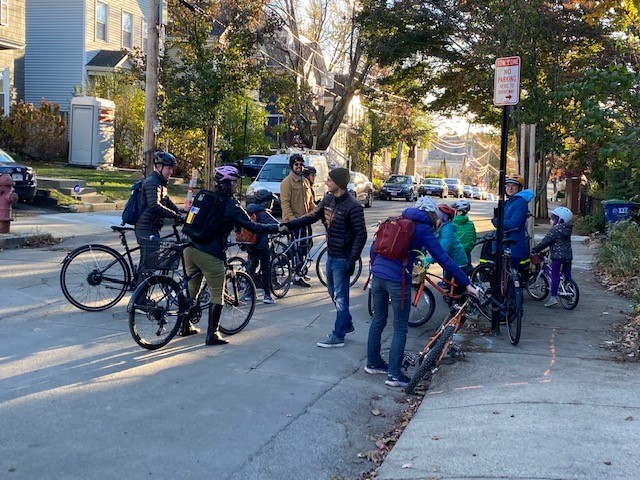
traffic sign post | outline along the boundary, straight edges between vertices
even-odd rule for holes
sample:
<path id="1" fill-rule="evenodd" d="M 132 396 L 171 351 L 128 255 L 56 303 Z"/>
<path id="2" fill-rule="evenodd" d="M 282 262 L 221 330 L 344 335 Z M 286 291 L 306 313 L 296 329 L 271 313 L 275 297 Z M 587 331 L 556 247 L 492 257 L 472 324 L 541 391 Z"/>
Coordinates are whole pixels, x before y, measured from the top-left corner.
<path id="1" fill-rule="evenodd" d="M 499 106 L 517 105 L 519 101 L 520 83 L 520 64 L 521 60 L 519 56 L 514 56 L 510 57 L 504 57 L 496 59 L 494 77 L 494 105 Z"/>

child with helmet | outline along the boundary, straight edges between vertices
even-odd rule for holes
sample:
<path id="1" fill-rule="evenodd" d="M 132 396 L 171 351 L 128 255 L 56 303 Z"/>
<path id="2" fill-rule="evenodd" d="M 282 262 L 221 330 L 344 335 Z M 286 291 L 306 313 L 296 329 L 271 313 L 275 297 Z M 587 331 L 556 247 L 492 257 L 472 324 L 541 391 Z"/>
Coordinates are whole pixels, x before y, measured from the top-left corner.
<path id="1" fill-rule="evenodd" d="M 543 306 L 550 307 L 558 304 L 557 296 L 560 280 L 561 270 L 567 280 L 571 279 L 572 252 L 571 239 L 573 214 L 567 207 L 558 207 L 552 211 L 550 222 L 552 226 L 551 230 L 547 234 L 539 243 L 532 248 L 532 253 L 538 253 L 546 249 L 550 249 L 551 267 L 551 287 L 550 298 Z"/>
<path id="2" fill-rule="evenodd" d="M 468 213 L 471 207 L 469 201 L 462 199 L 453 203 L 452 207 L 455 211 L 455 215 L 452 220 L 453 224 L 457 227 L 456 234 L 460 241 L 467 255 L 469 265 L 471 265 L 471 252 L 477 239 L 477 234 L 474 223 L 469 218 Z"/>

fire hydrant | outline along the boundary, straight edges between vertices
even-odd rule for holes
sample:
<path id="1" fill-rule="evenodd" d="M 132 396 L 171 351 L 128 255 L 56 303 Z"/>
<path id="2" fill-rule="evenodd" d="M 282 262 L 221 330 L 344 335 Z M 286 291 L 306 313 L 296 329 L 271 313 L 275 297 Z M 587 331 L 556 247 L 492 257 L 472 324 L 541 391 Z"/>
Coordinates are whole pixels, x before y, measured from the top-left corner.
<path id="1" fill-rule="evenodd" d="M 5 173 L 5 174 L 0 175 L 0 233 L 10 233 L 10 222 L 13 221 L 12 212 L 12 205 L 15 205 L 18 201 L 18 197 L 13 188 L 15 183 L 9 174 Z"/>

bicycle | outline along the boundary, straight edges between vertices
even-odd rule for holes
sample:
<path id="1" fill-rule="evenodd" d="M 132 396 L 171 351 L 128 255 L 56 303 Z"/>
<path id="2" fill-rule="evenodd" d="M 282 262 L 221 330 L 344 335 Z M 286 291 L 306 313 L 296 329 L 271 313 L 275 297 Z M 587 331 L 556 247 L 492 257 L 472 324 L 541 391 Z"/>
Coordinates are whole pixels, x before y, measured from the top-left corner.
<path id="1" fill-rule="evenodd" d="M 127 242 L 126 233 L 135 231 L 134 227 L 111 226 L 112 230 L 118 234 L 125 251 L 121 253 L 111 247 L 100 244 L 89 244 L 78 247 L 67 254 L 63 261 L 59 279 L 62 291 L 65 297 L 71 304 L 80 309 L 93 312 L 105 310 L 115 305 L 123 298 L 127 291 L 132 291 L 137 287 L 140 274 L 138 265 L 134 262 L 132 254 L 140 250 L 139 246 L 131 248 Z M 178 225 L 174 224 L 172 233 L 163 237 L 180 239 Z"/>
<path id="2" fill-rule="evenodd" d="M 485 258 L 481 264 L 475 267 L 470 276 L 471 281 L 474 286 L 480 285 L 487 294 L 485 300 L 479 304 L 479 312 L 489 320 L 492 320 L 492 309 L 497 308 L 501 317 L 506 323 L 507 329 L 511 343 L 515 346 L 519 343 L 521 332 L 521 327 L 523 311 L 523 301 L 521 284 L 518 270 L 511 265 L 511 250 L 509 246 L 515 244 L 516 240 L 505 238 L 503 242 L 504 247 L 502 252 L 503 266 L 498 278 L 502 300 L 499 301 L 491 295 L 493 273 L 495 262 Z M 475 243 L 484 245 L 495 240 L 495 235 L 489 235 Z"/>
<path id="3" fill-rule="evenodd" d="M 531 263 L 536 266 L 526 283 L 527 293 L 534 299 L 540 301 L 548 297 L 550 291 L 551 275 L 551 269 L 549 257 L 545 252 L 531 255 Z M 574 310 L 578 304 L 580 295 L 577 283 L 572 279 L 566 279 L 561 272 L 558 293 L 559 300 L 563 307 L 568 310 Z"/>
<path id="4" fill-rule="evenodd" d="M 481 301 L 465 292 L 459 298 L 460 303 L 453 303 L 450 312 L 436 332 L 429 340 L 423 349 L 418 354 L 406 354 L 403 360 L 403 368 L 406 372 L 409 367 L 418 366 L 405 389 L 406 394 L 412 394 L 416 386 L 424 379 L 435 372 L 445 355 L 459 356 L 461 349 L 453 343 L 453 336 L 466 321 L 467 317 L 473 314 Z M 485 291 L 479 288 L 480 296 L 484 295 Z"/>
<path id="5" fill-rule="evenodd" d="M 321 233 L 292 239 L 283 252 L 276 255 L 272 260 L 272 269 L 277 268 L 278 282 L 284 292 L 283 296 L 288 292 L 291 282 L 292 272 L 300 272 L 300 275 L 305 275 L 314 261 L 317 275 L 323 286 L 327 287 L 327 281 L 324 268 L 326 262 L 325 258 L 328 250 L 326 245 L 327 241 L 325 233 Z M 297 254 L 297 245 L 320 236 L 325 236 L 324 240 L 316 246 L 312 246 L 307 257 L 301 260 Z M 362 271 L 362 261 L 359 257 L 358 259 L 354 273 L 351 277 L 350 286 L 353 286 L 357 281 Z M 274 277 L 274 271 L 272 270 L 272 277 Z M 288 268 L 284 267 L 288 264 Z M 286 274 L 288 270 L 288 277 Z"/>
<path id="6" fill-rule="evenodd" d="M 186 273 L 183 251 L 189 246 L 189 242 L 167 241 L 159 241 L 160 248 L 155 267 L 162 271 L 173 271 L 182 266 L 182 272 L 177 280 L 174 276 L 162 274 L 154 274 L 143 281 L 135 290 L 127 307 L 129 315 L 129 328 L 134 341 L 143 348 L 150 350 L 156 350 L 166 345 L 180 330 L 183 322 L 188 321 L 195 324 L 200 321 L 203 311 L 211 306 L 210 295 L 204 279 L 195 298 L 191 299 L 188 287 L 189 281 L 201 273 L 198 269 L 190 275 Z M 247 273 L 234 271 L 234 266 L 225 261 L 226 272 L 223 293 L 224 304 L 219 329 L 223 334 L 232 335 L 240 332 L 247 326 L 255 310 L 256 298 L 255 284 Z"/>

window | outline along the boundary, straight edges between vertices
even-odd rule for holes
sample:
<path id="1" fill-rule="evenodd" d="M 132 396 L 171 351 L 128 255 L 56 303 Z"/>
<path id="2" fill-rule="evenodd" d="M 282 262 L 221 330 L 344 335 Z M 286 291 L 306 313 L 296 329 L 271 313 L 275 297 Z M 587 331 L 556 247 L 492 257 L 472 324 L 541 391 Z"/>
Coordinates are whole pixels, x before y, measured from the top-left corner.
<path id="1" fill-rule="evenodd" d="M 108 9 L 107 4 L 100 2 L 96 2 L 96 39 L 98 40 L 107 41 L 107 27 Z"/>
<path id="2" fill-rule="evenodd" d="M 4 26 L 8 25 L 9 21 L 9 0 L 0 0 L 0 25 Z"/>
<path id="3" fill-rule="evenodd" d="M 149 26 L 147 20 L 143 18 L 142 21 L 142 42 L 141 47 L 142 53 L 146 53 L 147 52 L 148 30 Z"/>
<path id="4" fill-rule="evenodd" d="M 124 48 L 133 49 L 133 16 L 129 13 L 123 12 L 122 17 L 122 45 Z"/>

